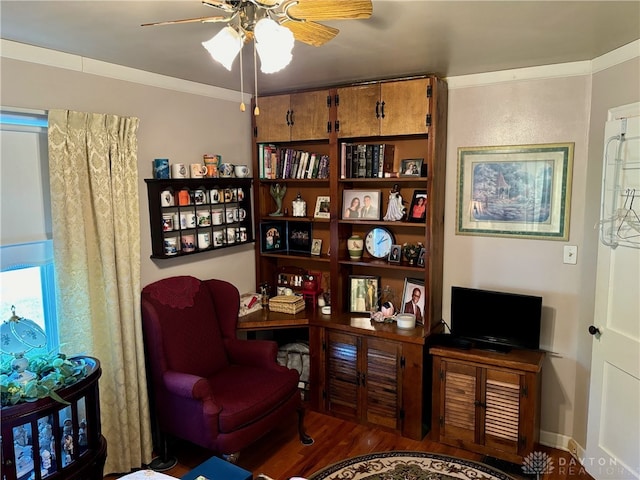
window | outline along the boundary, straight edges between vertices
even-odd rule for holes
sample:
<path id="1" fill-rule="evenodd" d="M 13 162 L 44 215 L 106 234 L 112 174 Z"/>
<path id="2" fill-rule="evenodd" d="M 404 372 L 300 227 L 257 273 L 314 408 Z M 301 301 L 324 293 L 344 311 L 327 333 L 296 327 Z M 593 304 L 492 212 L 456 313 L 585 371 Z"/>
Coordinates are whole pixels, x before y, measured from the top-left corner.
<path id="1" fill-rule="evenodd" d="M 0 322 L 10 318 L 12 304 L 16 309 L 16 315 L 32 320 L 43 328 L 47 336 L 47 351 L 58 351 L 59 343 L 56 309 L 56 288 L 53 257 L 48 169 L 47 134 L 47 117 L 44 112 L 4 110 L 0 111 L 0 142 L 2 150 L 0 157 L 1 199 L 0 226 Z"/>

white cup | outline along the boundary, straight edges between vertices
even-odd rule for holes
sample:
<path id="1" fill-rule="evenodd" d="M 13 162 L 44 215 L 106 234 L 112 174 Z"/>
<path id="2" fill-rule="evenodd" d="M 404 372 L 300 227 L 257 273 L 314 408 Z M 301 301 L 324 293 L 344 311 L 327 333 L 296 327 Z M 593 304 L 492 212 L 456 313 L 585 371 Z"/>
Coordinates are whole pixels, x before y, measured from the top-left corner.
<path id="1" fill-rule="evenodd" d="M 198 219 L 196 213 L 192 212 L 188 212 L 190 213 L 186 213 L 186 228 L 196 228 Z"/>
<path id="2" fill-rule="evenodd" d="M 160 196 L 161 204 L 162 207 L 167 207 L 174 206 L 174 201 L 173 194 L 170 190 L 166 190 L 161 192 Z"/>
<path id="3" fill-rule="evenodd" d="M 237 165 L 235 166 L 234 167 L 234 172 L 236 177 L 240 178 L 244 178 L 249 176 L 249 169 L 247 165 Z"/>
<path id="4" fill-rule="evenodd" d="M 198 233 L 198 248 L 201 249 L 205 249 L 209 247 L 211 243 L 211 236 L 209 232 Z"/>
<path id="5" fill-rule="evenodd" d="M 196 163 L 198 164 L 191 164 L 190 166 L 191 178 L 203 178 L 207 173 L 207 168 L 204 164 L 200 163 Z"/>
<path id="6" fill-rule="evenodd" d="M 185 252 L 193 252 L 195 249 L 195 239 L 194 235 L 183 235 L 181 240 L 182 246 L 182 250 Z"/>
<path id="7" fill-rule="evenodd" d="M 171 231 L 174 229 L 173 224 L 173 214 L 164 214 L 163 213 L 162 218 L 163 231 Z"/>
<path id="8" fill-rule="evenodd" d="M 242 242 L 246 242 L 248 238 L 247 232 L 247 228 L 245 227 L 240 227 L 239 230 L 239 241 Z"/>
<path id="9" fill-rule="evenodd" d="M 231 244 L 235 243 L 236 239 L 236 228 L 232 227 L 230 227 L 226 229 L 226 242 L 227 244 Z"/>
<path id="10" fill-rule="evenodd" d="M 212 212 L 212 216 L 211 218 L 213 225 L 222 225 L 224 220 L 223 211 L 221 210 L 213 210 Z"/>
<path id="11" fill-rule="evenodd" d="M 230 209 L 226 210 L 226 223 L 233 223 L 235 220 L 234 209 Z"/>
<path id="12" fill-rule="evenodd" d="M 205 210 L 201 211 L 197 211 L 197 223 L 198 227 L 206 227 L 211 225 L 211 214 L 208 210 Z"/>
<path id="13" fill-rule="evenodd" d="M 239 201 L 239 202 L 243 200 L 245 195 L 244 196 L 244 192 L 242 188 L 238 188 L 237 191 L 237 201 Z"/>
<path id="14" fill-rule="evenodd" d="M 174 163 L 171 167 L 171 178 L 188 178 L 188 174 L 187 169 L 184 163 Z"/>
<path id="15" fill-rule="evenodd" d="M 220 202 L 220 191 L 217 189 L 213 189 L 209 191 L 209 195 L 210 203 L 215 204 L 216 204 Z"/>
<path id="16" fill-rule="evenodd" d="M 207 192 L 204 190 L 194 190 L 192 194 L 193 202 L 194 204 L 198 205 L 202 205 L 207 203 Z"/>
<path id="17" fill-rule="evenodd" d="M 213 232 L 213 241 L 214 247 L 218 247 L 224 245 L 225 234 L 225 230 L 217 230 Z"/>
<path id="18" fill-rule="evenodd" d="M 233 211 L 233 217 L 235 222 L 243 221 L 245 219 L 246 215 L 246 211 L 242 208 L 234 208 Z"/>

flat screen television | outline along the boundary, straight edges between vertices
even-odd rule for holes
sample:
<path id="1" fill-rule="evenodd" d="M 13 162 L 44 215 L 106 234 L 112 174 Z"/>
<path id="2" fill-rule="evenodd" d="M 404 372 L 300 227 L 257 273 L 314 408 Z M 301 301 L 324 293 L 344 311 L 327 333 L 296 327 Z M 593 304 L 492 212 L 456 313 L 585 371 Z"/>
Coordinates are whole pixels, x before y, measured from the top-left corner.
<path id="1" fill-rule="evenodd" d="M 486 348 L 503 351 L 507 351 L 512 348 L 527 349 L 539 349 L 542 306 L 542 297 L 527 295 L 452 286 L 451 305 L 451 334 L 455 337 L 471 341 L 476 348 Z"/>

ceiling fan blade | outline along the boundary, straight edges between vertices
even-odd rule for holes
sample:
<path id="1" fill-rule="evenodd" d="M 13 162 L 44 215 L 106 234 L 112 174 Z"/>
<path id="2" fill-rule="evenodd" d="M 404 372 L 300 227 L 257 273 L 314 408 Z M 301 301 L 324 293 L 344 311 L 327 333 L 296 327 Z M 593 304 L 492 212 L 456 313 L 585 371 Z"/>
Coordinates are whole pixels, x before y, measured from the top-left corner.
<path id="1" fill-rule="evenodd" d="M 229 20 L 229 17 L 219 16 L 212 16 L 210 17 L 202 17 L 196 18 L 166 21 L 150 23 L 143 24 L 140 26 L 149 26 L 168 25 L 173 24 L 194 23 L 196 22 L 207 23 L 224 22 Z"/>
<path id="2" fill-rule="evenodd" d="M 355 19 L 360 19 L 369 18 L 372 14 L 373 8 L 371 0 L 351 0 L 347 1 L 341 0 L 297 0 L 297 2 L 292 2 L 289 6 L 285 6 L 285 10 L 288 16 L 293 19 L 304 20 Z"/>
<path id="3" fill-rule="evenodd" d="M 236 8 L 232 5 L 223 0 L 202 0 L 202 4 L 210 7 L 217 8 L 223 10 L 227 12 L 232 12 L 236 10 Z"/>
<path id="4" fill-rule="evenodd" d="M 306 21 L 302 22 L 298 21 L 286 21 L 281 24 L 290 29 L 294 35 L 295 39 L 313 46 L 320 46 L 326 43 L 335 37 L 339 33 L 338 29 L 313 22 Z"/>

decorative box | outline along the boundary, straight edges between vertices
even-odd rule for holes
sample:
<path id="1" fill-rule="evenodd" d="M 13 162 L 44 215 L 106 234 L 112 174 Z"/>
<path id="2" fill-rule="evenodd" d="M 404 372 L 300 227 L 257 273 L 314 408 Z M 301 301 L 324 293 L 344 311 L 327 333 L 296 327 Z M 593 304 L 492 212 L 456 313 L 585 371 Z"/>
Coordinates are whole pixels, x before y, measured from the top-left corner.
<path id="1" fill-rule="evenodd" d="M 270 298 L 269 302 L 269 307 L 270 311 L 291 314 L 295 314 L 305 309 L 305 302 L 303 296 L 291 295 L 281 295 Z"/>

